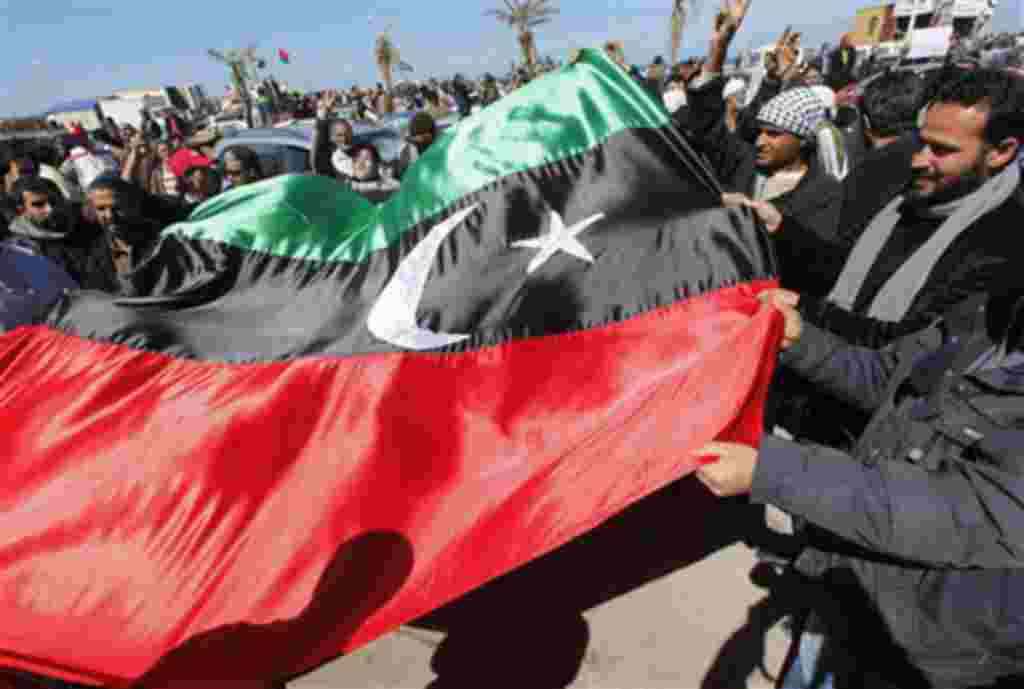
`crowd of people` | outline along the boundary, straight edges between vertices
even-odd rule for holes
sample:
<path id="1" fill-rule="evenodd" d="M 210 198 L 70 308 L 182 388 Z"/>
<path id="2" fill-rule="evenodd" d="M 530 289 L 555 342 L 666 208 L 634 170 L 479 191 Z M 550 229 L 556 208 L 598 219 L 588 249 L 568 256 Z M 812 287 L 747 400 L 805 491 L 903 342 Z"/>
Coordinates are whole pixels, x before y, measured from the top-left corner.
<path id="1" fill-rule="evenodd" d="M 1024 139 L 1024 79 L 1018 35 L 1001 34 L 984 43 L 958 43 L 944 63 L 904 70 L 861 61 L 847 38 L 815 61 L 802 60 L 798 34 L 786 30 L 755 77 L 730 74 L 729 52 L 752 0 L 728 0 L 716 18 L 708 55 L 671 66 L 658 57 L 643 71 L 627 64 L 621 45 L 610 41 L 604 50 L 672 113 L 673 124 L 721 181 L 724 205 L 748 209 L 761 221 L 778 260 L 781 287 L 762 296 L 785 317 L 784 351 L 770 392 L 765 435 L 759 448 L 713 443 L 697 476 L 718 496 L 746 495 L 789 517 L 790 555 L 764 555 L 807 587 L 809 612 L 795 634 L 797 653 L 780 685 L 787 689 L 810 687 L 989 687 L 1024 680 L 1024 302 L 1024 278 L 1012 258 L 1024 202 L 1021 184 L 1021 143 Z M 51 293 L 49 304 L 65 289 L 81 288 L 119 294 L 162 230 L 221 192 L 272 176 L 252 149 L 230 146 L 214 161 L 218 132 L 179 123 L 170 134 L 108 122 L 95 133 L 78 131 L 2 151 L 3 188 L 0 293 L 17 291 L 28 265 Z M 431 81 L 396 94 L 377 88 L 320 92 L 295 100 L 292 116 L 315 118 L 309 169 L 380 203 L 388 199 L 439 135 L 439 122 L 488 107 L 531 79 L 522 71 L 510 79 Z M 353 119 L 372 122 L 401 111 L 412 112 L 399 159 L 387 163 L 373 144 L 354 145 Z M 14 314 L 14 300 L 4 302 L 5 323 L 30 321 L 38 312 Z"/>

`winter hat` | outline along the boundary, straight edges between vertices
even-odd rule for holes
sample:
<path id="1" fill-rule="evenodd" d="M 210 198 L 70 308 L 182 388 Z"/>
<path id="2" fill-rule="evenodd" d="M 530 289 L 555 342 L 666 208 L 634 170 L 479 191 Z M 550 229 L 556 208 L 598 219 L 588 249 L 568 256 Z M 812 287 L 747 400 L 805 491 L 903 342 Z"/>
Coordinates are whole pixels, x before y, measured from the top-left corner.
<path id="1" fill-rule="evenodd" d="M 187 148 L 181 148 L 169 159 L 168 164 L 173 174 L 179 178 L 184 178 L 189 170 L 198 167 L 211 167 L 212 161 L 208 158 Z"/>
<path id="2" fill-rule="evenodd" d="M 819 131 L 828 121 L 825 105 L 822 101 L 809 87 L 798 87 L 784 91 L 764 105 L 758 115 L 758 121 L 762 124 L 793 135 L 803 140 L 809 141 L 816 138 Z"/>

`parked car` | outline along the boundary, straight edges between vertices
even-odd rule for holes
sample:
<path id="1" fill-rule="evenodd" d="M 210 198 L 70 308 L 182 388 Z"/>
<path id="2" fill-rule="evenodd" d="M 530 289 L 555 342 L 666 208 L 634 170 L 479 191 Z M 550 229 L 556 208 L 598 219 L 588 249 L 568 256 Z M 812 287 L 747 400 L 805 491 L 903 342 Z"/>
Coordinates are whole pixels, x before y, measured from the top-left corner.
<path id="1" fill-rule="evenodd" d="M 254 151 L 259 158 L 265 173 L 269 175 L 303 173 L 311 170 L 312 128 L 292 126 L 280 128 L 264 128 L 242 131 L 219 142 L 215 149 L 214 158 L 221 163 L 224 150 L 232 146 L 243 146 Z M 369 128 L 354 126 L 353 145 L 372 144 L 377 148 L 385 164 L 393 164 L 398 160 L 404 140 L 397 130 L 386 127 Z"/>
<path id="2" fill-rule="evenodd" d="M 248 125 L 243 114 L 238 113 L 222 113 L 215 115 L 208 116 L 205 126 L 216 130 L 226 137 L 234 136 L 241 131 L 249 129 Z"/>

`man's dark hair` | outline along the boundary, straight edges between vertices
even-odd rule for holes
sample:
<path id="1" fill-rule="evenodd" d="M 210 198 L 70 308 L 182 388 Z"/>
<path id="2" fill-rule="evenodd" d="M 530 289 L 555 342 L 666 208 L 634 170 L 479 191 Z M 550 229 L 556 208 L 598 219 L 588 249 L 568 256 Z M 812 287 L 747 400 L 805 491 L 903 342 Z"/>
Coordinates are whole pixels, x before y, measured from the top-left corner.
<path id="1" fill-rule="evenodd" d="M 987 143 L 994 146 L 1009 138 L 1015 138 L 1019 143 L 1024 144 L 1024 80 L 1001 69 L 984 68 L 962 71 L 952 78 L 939 84 L 930 104 L 954 104 L 966 108 L 979 106 L 988 110 L 984 137 Z"/>
<path id="2" fill-rule="evenodd" d="M 10 195 L 10 200 L 16 208 L 20 208 L 24 206 L 24 193 L 31 193 L 41 195 L 45 195 L 50 198 L 63 198 L 59 187 L 52 181 L 48 179 L 32 176 L 34 177 L 22 177 L 17 180 L 12 188 Z"/>
<path id="3" fill-rule="evenodd" d="M 258 155 L 251 149 L 244 146 L 232 146 L 225 149 L 221 159 L 226 159 L 229 155 L 240 162 L 242 166 L 242 170 L 253 175 L 258 179 L 263 179 L 264 176 L 262 166 Z"/>
<path id="4" fill-rule="evenodd" d="M 861 108 L 869 130 L 879 136 L 899 136 L 916 128 L 919 110 L 924 104 L 926 84 L 923 78 L 911 71 L 894 71 L 890 70 L 868 84 L 861 99 Z"/>
<path id="5" fill-rule="evenodd" d="M 87 193 L 98 191 L 110 191 L 119 196 L 124 196 L 135 199 L 141 198 L 141 190 L 133 184 L 124 180 L 119 176 L 112 174 L 103 174 L 96 179 L 87 187 Z"/>

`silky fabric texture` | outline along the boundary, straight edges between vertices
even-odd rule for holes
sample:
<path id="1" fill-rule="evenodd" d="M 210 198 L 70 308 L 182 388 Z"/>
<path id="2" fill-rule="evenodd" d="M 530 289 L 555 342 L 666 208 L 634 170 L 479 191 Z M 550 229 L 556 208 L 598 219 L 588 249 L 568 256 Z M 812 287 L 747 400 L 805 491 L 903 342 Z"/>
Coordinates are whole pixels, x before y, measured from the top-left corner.
<path id="1" fill-rule="evenodd" d="M 332 241 L 298 242 L 291 232 L 267 233 L 240 226 L 237 217 L 224 212 L 243 198 L 263 197 L 268 204 L 280 208 L 280 185 L 276 180 L 248 186 L 217 197 L 198 208 L 188 224 L 167 230 L 197 239 L 211 239 L 262 252 L 322 261 L 362 261 L 369 253 L 392 246 L 405 231 L 449 208 L 452 204 L 499 181 L 531 169 L 544 167 L 581 155 L 623 132 L 646 129 L 671 131 L 668 111 L 601 51 L 587 49 L 574 64 L 536 80 L 441 134 L 403 177 L 401 190 L 384 204 L 375 207 L 354 193 L 344 214 L 336 214 L 334 222 L 317 222 L 324 214 L 312 215 L 313 224 L 308 230 Z M 663 145 L 688 149 L 685 164 L 697 171 L 705 185 L 716 185 L 712 176 L 678 135 Z M 334 186 L 327 180 L 301 182 L 293 178 L 291 184 L 302 184 L 303 193 L 320 194 L 317 190 Z M 298 246 L 307 247 L 303 255 L 296 254 Z"/>
<path id="2" fill-rule="evenodd" d="M 456 204 L 459 210 L 479 205 L 441 244 L 417 312 L 419 322 L 435 330 L 470 334 L 471 338 L 452 349 L 464 350 L 517 338 L 570 331 L 619 321 L 692 295 L 775 275 L 764 236 L 745 212 L 722 208 L 718 196 L 698 183 L 678 159 L 678 152 L 664 146 L 660 130 L 622 132 L 586 155 L 519 174 Z M 392 351 L 395 347 L 373 336 L 366 326 L 368 314 L 410 250 L 449 215 L 433 217 L 406 232 L 394 247 L 370 254 L 361 262 L 323 262 L 285 258 L 220 242 L 187 239 L 176 233 L 165 234 L 152 259 L 137 270 L 123 292 L 151 296 L 119 300 L 95 292 L 70 297 L 51 317 L 51 324 L 69 333 L 182 356 L 236 362 L 274 360 L 311 355 L 338 355 Z M 230 214 L 255 244 L 284 246 L 274 222 L 301 217 L 314 218 L 332 205 L 318 180 L 303 177 L 282 182 L 277 204 L 237 205 Z M 518 241 L 547 237 L 553 210 L 569 225 L 602 213 L 605 217 L 576 238 L 594 255 L 593 265 L 560 251 L 532 275 L 527 268 L 539 252 L 514 246 Z M 334 240 L 328 232 L 305 232 L 298 226 L 294 234 L 315 246 L 295 249 L 299 257 L 324 253 Z M 330 180 L 325 181 L 336 194 L 349 193 Z"/>
<path id="3" fill-rule="evenodd" d="M 782 327 L 776 314 L 755 297 L 769 282 L 722 289 L 605 328 L 517 342 L 460 355 L 393 354 L 254 365 L 228 365 L 189 361 L 71 337 L 43 327 L 23 328 L 0 340 L 0 452 L 7 462 L 0 492 L 0 664 L 81 682 L 114 684 L 136 678 L 152 689 L 183 679 L 270 679 L 293 675 L 358 646 L 556 547 L 695 468 L 691 451 L 714 438 L 756 444 L 766 388 Z M 679 523 L 700 523 L 680 505 Z"/>

